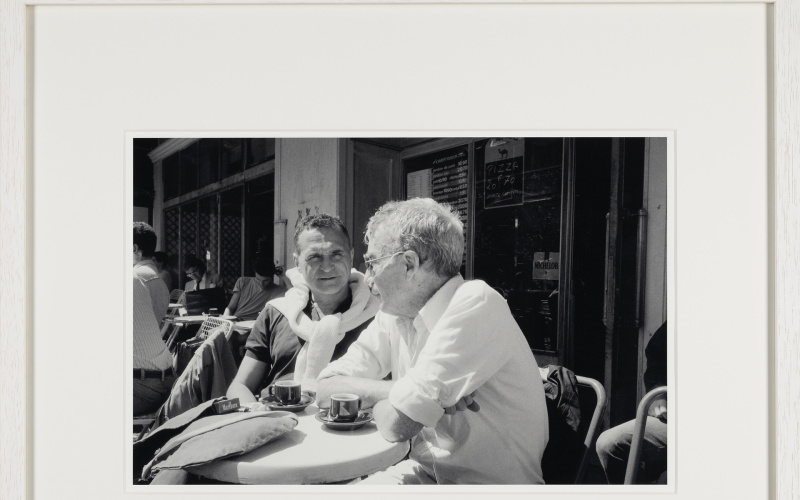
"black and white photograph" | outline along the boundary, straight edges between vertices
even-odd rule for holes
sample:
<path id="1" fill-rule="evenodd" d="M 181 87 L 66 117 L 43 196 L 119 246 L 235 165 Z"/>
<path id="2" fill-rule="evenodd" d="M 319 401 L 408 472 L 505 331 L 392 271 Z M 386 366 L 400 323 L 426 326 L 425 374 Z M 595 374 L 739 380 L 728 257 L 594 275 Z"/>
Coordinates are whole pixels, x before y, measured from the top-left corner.
<path id="1" fill-rule="evenodd" d="M 7 0 L 0 12 L 0 175 L 0 281 L 0 499 L 105 499 L 351 497 L 585 498 L 787 500 L 798 497 L 798 387 L 798 218 L 797 129 L 800 5 L 792 0 L 650 1 L 284 0 Z"/>
<path id="2" fill-rule="evenodd" d="M 132 440 L 133 485 L 352 485 L 354 492 L 363 485 L 594 485 L 599 492 L 609 485 L 669 485 L 675 439 L 667 410 L 674 375 L 668 294 L 674 278 L 667 254 L 672 237 L 668 221 L 672 134 L 487 137 L 277 137 L 220 135 L 157 137 L 139 133 L 127 142 L 133 165 L 132 341 L 126 367 L 133 374 L 126 439 Z"/>

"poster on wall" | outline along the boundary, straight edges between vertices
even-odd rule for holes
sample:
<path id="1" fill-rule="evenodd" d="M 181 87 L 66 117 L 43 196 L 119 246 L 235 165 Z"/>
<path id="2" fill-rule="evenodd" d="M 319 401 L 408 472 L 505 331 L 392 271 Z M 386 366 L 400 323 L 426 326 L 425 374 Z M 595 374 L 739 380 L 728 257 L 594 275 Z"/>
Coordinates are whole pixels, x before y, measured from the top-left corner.
<path id="1" fill-rule="evenodd" d="M 538 280 L 542 280 L 559 281 L 559 272 L 560 252 L 534 252 L 533 269 L 533 279 Z"/>
<path id="2" fill-rule="evenodd" d="M 407 175 L 407 199 L 419 197 L 422 198 L 430 198 L 432 195 L 432 188 L 431 179 L 432 169 L 419 170 L 421 171 L 412 172 Z"/>
<path id="3" fill-rule="evenodd" d="M 485 149 L 484 178 L 484 208 L 488 209 L 518 205 L 522 205 L 524 190 L 524 138 L 496 138 L 490 140 Z"/>

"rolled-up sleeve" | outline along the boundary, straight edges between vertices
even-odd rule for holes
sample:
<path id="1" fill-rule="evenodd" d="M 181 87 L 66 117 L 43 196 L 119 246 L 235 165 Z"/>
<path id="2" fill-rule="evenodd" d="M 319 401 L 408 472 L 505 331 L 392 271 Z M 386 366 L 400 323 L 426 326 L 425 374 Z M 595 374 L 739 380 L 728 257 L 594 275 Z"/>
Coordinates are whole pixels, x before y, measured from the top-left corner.
<path id="1" fill-rule="evenodd" d="M 413 420 L 426 426 L 433 427 L 444 413 L 444 409 L 439 402 L 438 392 L 446 387 L 432 380 L 421 380 L 414 372 L 410 372 L 395 383 L 390 392 L 389 401 L 393 407 L 400 411 Z"/>
<path id="2" fill-rule="evenodd" d="M 509 360 L 508 334 L 517 328 L 513 318 L 504 299 L 483 285 L 468 283 L 459 288 L 443 314 L 430 331 L 429 337 L 414 366 L 393 387 L 390 394 L 390 404 L 410 418 L 426 426 L 434 426 L 444 413 L 444 408 L 452 406 L 463 397 L 475 392 L 479 402 L 479 388 Z"/>

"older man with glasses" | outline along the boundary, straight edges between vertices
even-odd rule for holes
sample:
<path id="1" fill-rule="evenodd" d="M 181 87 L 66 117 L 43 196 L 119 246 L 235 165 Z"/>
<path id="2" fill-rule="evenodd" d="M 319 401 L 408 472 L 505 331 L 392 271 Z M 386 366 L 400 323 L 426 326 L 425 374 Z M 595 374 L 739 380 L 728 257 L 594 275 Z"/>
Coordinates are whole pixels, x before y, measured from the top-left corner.
<path id="1" fill-rule="evenodd" d="M 482 280 L 465 281 L 459 273 L 464 249 L 464 229 L 455 211 L 428 198 L 384 204 L 370 220 L 365 234 L 367 281 L 373 293 L 381 298 L 381 311 L 344 356 L 321 371 L 317 396 L 319 406 L 328 407 L 332 393 L 346 392 L 360 395 L 363 407 L 374 407 L 374 418 L 383 437 L 392 442 L 412 439 L 410 458 L 361 482 L 367 484 L 542 484 L 541 458 L 548 440 L 548 423 L 544 392 L 535 359 L 505 300 Z"/>

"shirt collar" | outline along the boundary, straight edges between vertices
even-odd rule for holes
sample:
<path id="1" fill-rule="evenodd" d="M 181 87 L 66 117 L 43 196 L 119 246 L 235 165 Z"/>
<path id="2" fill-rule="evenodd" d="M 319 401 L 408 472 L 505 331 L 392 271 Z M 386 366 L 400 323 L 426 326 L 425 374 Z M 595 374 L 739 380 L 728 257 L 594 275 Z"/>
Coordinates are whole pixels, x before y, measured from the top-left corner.
<path id="1" fill-rule="evenodd" d="M 464 283 L 463 277 L 459 274 L 449 279 L 443 286 L 439 288 L 420 310 L 415 321 L 421 320 L 427 330 L 432 331 L 434 327 L 444 313 L 457 289 Z"/>
<path id="2" fill-rule="evenodd" d="M 134 268 L 139 267 L 145 266 L 148 267 L 155 269 L 155 263 L 149 258 L 144 258 L 134 265 Z"/>

